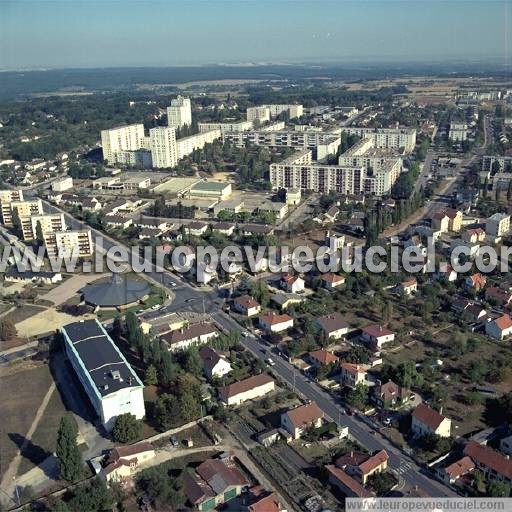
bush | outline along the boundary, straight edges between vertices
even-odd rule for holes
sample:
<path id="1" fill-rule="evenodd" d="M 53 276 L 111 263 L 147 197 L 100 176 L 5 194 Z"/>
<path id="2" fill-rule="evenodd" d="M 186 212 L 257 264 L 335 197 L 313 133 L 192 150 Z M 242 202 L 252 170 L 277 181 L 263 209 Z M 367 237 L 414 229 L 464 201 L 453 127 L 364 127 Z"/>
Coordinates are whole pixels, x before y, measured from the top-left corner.
<path id="1" fill-rule="evenodd" d="M 137 420 L 135 416 L 130 413 L 120 415 L 116 418 L 112 432 L 112 436 L 114 441 L 122 443 L 131 443 L 141 439 L 143 428 L 143 424 L 141 420 Z"/>

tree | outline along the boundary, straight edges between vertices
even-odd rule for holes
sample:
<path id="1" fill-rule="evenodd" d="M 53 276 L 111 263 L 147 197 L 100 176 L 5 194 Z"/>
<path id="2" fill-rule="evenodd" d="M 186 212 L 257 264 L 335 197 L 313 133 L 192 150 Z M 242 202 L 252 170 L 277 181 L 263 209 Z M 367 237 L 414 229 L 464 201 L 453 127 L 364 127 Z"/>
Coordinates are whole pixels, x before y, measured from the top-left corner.
<path id="1" fill-rule="evenodd" d="M 165 393 L 158 397 L 155 406 L 155 421 L 158 429 L 163 432 L 180 423 L 180 409 L 178 399 L 174 396 Z"/>
<path id="2" fill-rule="evenodd" d="M 511 485 L 503 481 L 491 480 L 487 486 L 487 495 L 491 497 L 501 497 L 505 498 L 510 497 L 511 493 Z"/>
<path id="3" fill-rule="evenodd" d="M 116 418 L 112 432 L 113 441 L 124 443 L 131 443 L 140 439 L 142 435 L 143 426 L 142 421 L 138 420 L 132 413 L 126 413 L 120 415 Z"/>
<path id="4" fill-rule="evenodd" d="M 185 353 L 184 362 L 184 369 L 196 377 L 201 377 L 203 370 L 203 366 L 201 358 L 198 351 L 197 347 L 192 347 Z"/>
<path id="5" fill-rule="evenodd" d="M 12 211 L 12 219 L 13 229 L 17 236 L 20 237 L 22 236 L 22 225 L 18 209 L 17 207 L 14 207 Z"/>
<path id="6" fill-rule="evenodd" d="M 137 480 L 137 487 L 150 497 L 156 500 L 159 506 L 170 505 L 176 507 L 182 504 L 184 498 L 182 494 L 179 480 L 171 476 L 168 471 L 162 471 L 160 467 L 152 467 L 141 472 Z"/>
<path id="7" fill-rule="evenodd" d="M 14 323 L 10 320 L 6 318 L 2 318 L 0 321 L 0 341 L 8 341 L 16 337 L 17 333 Z"/>
<path id="8" fill-rule="evenodd" d="M 38 245 L 43 245 L 44 243 L 44 237 L 41 222 L 38 220 L 36 224 L 36 239 L 38 243 Z"/>
<path id="9" fill-rule="evenodd" d="M 83 466 L 82 457 L 76 441 L 77 433 L 76 428 L 68 416 L 62 416 L 57 436 L 56 454 L 58 461 L 58 465 L 60 478 L 69 481 L 75 481 L 81 478 L 83 474 Z"/>
<path id="10" fill-rule="evenodd" d="M 76 488 L 72 491 L 73 495 L 67 504 L 69 509 L 73 511 L 105 511 L 112 510 L 114 503 L 112 494 L 104 481 L 99 478 L 95 478 L 90 484 L 83 485 Z"/>
<path id="11" fill-rule="evenodd" d="M 145 373 L 145 379 L 144 377 L 145 384 L 149 386 L 158 384 L 158 376 L 156 368 L 153 365 L 149 365 Z"/>

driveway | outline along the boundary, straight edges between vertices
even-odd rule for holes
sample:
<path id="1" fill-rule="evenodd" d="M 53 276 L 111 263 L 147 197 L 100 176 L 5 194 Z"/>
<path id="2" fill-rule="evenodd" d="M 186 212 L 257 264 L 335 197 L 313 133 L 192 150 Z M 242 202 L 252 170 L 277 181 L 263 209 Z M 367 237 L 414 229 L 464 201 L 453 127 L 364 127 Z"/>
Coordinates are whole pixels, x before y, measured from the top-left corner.
<path id="1" fill-rule="evenodd" d="M 79 290 L 89 283 L 97 280 L 108 275 L 109 274 L 103 274 L 88 273 L 84 274 L 76 274 L 67 279 L 56 287 L 40 298 L 51 302 L 57 306 L 74 297 Z"/>

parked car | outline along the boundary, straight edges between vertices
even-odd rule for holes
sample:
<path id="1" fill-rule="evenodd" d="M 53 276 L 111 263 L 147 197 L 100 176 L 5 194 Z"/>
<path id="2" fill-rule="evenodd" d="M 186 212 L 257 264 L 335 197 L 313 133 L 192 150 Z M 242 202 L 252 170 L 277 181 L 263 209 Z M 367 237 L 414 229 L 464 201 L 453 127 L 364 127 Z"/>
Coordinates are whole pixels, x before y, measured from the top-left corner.
<path id="1" fill-rule="evenodd" d="M 179 444 L 177 439 L 174 435 L 170 437 L 170 443 L 173 445 L 171 446 L 177 447 Z"/>

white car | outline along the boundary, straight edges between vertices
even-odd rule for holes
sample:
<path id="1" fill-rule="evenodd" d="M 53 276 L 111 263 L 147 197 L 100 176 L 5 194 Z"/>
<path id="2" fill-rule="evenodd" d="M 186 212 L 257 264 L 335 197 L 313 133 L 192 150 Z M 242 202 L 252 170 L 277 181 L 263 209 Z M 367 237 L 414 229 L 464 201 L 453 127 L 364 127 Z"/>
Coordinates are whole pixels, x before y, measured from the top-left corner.
<path id="1" fill-rule="evenodd" d="M 275 366 L 275 362 L 270 358 L 269 357 L 266 361 L 266 363 L 270 366 Z"/>

